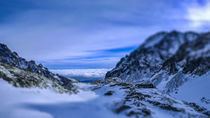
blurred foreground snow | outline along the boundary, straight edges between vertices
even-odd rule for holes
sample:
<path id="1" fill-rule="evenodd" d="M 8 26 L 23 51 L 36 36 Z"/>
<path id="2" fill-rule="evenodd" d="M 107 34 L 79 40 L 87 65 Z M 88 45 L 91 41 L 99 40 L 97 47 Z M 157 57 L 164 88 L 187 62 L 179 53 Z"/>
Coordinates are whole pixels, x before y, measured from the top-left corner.
<path id="1" fill-rule="evenodd" d="M 68 94 L 60 94 L 56 93 L 51 90 L 47 89 L 31 88 L 32 89 L 26 88 L 16 88 L 4 81 L 0 79 L 0 91 L 1 95 L 0 99 L 1 103 L 0 112 L 0 118 L 85 118 L 83 117 L 90 118 L 96 117 L 105 118 L 115 118 L 120 115 L 118 115 L 114 114 L 114 113 L 106 108 L 106 102 L 110 102 L 110 97 L 107 98 L 99 95 L 101 93 L 99 90 L 97 94 L 94 92 L 89 89 L 94 86 L 90 84 L 77 83 L 76 85 L 79 89 L 79 93 L 70 95 Z"/>

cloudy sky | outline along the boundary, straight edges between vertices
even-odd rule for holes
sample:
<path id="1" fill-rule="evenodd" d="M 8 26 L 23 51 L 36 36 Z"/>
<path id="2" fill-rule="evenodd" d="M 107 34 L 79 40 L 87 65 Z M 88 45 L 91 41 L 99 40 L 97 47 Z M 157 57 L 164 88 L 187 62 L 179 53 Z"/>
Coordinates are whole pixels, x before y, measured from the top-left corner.
<path id="1" fill-rule="evenodd" d="M 185 31 L 192 30 L 200 32 L 208 31 L 210 27 L 210 2 L 207 0 L 0 0 L 0 42 L 7 44 L 10 49 L 19 53 L 19 55 L 29 60 L 33 59 L 52 69 L 75 68 L 112 68 L 118 60 L 123 56 L 136 48 L 150 35 L 160 31 L 167 31 L 176 30 Z"/>

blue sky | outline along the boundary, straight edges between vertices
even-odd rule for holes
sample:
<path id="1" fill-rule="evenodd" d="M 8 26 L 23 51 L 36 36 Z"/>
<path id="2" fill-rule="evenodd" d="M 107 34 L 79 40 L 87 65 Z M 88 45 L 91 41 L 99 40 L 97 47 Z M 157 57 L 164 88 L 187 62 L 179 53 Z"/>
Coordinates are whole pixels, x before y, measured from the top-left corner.
<path id="1" fill-rule="evenodd" d="M 29 60 L 33 59 L 40 63 L 42 63 L 46 66 L 53 69 L 72 68 L 112 68 L 122 56 L 124 56 L 136 48 L 150 35 L 160 31 L 168 31 L 175 30 L 186 31 L 191 30 L 201 32 L 207 31 L 210 27 L 210 2 L 207 0 L 61 0 L 0 0 L 0 42 L 7 44 L 9 48 L 18 52 L 20 56 L 24 57 Z"/>

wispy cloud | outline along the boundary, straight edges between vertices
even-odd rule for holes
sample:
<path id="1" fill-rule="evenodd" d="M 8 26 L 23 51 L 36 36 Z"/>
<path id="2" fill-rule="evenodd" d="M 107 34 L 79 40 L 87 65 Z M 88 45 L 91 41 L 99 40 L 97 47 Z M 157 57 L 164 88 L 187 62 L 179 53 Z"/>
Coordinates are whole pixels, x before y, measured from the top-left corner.
<path id="1" fill-rule="evenodd" d="M 194 2 L 188 6 L 187 10 L 187 12 L 188 10 L 187 19 L 191 21 L 190 22 L 189 24 L 192 28 L 197 29 L 203 29 L 208 28 L 209 30 L 210 24 L 209 26 L 210 22 L 210 1 L 206 0 L 202 0 L 204 1 L 200 0 L 203 2 Z"/>
<path id="2" fill-rule="evenodd" d="M 64 69 L 81 68 L 112 68 L 115 66 L 116 62 L 120 60 L 120 58 L 125 56 L 127 54 L 133 50 L 137 48 L 137 46 L 128 46 L 130 47 L 117 48 L 102 50 L 96 50 L 87 52 L 90 54 L 86 55 L 75 56 L 71 57 L 62 59 L 52 59 L 40 62 L 48 66 L 49 68 L 54 69 Z"/>
<path id="3" fill-rule="evenodd" d="M 91 77 L 99 77 L 103 78 L 105 76 L 106 72 L 110 70 L 111 69 L 60 69 L 62 70 L 57 69 L 55 70 L 51 70 L 52 72 L 57 73 L 61 75 L 70 76 L 76 76 Z"/>

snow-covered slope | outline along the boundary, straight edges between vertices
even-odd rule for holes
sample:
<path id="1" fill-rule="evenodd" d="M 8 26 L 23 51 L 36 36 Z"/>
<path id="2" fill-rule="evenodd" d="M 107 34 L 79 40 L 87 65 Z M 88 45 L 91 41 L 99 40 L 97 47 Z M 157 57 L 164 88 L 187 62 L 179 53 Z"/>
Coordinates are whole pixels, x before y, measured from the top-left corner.
<path id="1" fill-rule="evenodd" d="M 190 102 L 194 102 L 201 106 L 203 106 L 209 109 L 210 109 L 210 85 L 209 87 L 210 81 L 210 72 L 208 72 L 202 76 L 199 76 L 190 80 L 177 89 L 175 92 L 171 93 L 171 95 L 178 99 L 179 99 Z"/>
<path id="2" fill-rule="evenodd" d="M 97 98 L 97 96 L 94 92 L 90 91 L 85 91 L 80 90 L 79 93 L 75 94 L 69 94 L 65 93 L 61 94 L 55 92 L 50 88 L 45 89 L 35 88 L 17 88 L 0 79 L 0 91 L 1 95 L 0 100 L 1 105 L 0 110 L 0 118 L 56 118 L 67 118 L 74 115 L 84 114 L 84 111 L 80 112 L 78 108 L 78 112 L 72 112 L 77 110 L 74 108 L 78 106 L 71 106 L 76 103 L 83 103 L 90 100 Z M 57 107 L 54 108 L 58 108 L 51 112 L 54 112 L 52 113 L 47 112 L 43 109 L 47 107 L 48 110 L 52 108 L 51 106 L 55 105 L 66 106 L 63 104 L 67 104 L 68 102 L 68 105 L 73 107 L 72 108 L 72 109 L 61 109 Z M 64 117 L 62 114 L 65 112 L 69 114 Z M 38 108 L 38 106 L 42 107 L 44 108 Z M 55 113 L 59 113 L 60 114 L 55 114 Z"/>
<path id="3" fill-rule="evenodd" d="M 67 79 L 67 78 L 51 72 L 41 64 L 37 65 L 34 60 L 29 61 L 25 61 L 27 60 L 23 58 L 18 56 L 19 55 L 15 52 L 12 52 L 5 44 L 1 44 L 0 42 L 0 61 L 1 63 L 16 67 L 20 68 L 20 69 L 36 73 L 42 76 L 44 76 L 49 79 L 56 82 L 62 86 L 66 86 L 64 87 L 71 89 L 71 86 L 68 86 L 71 84 L 71 80 Z"/>
<path id="4" fill-rule="evenodd" d="M 76 90 L 71 83 L 69 85 L 63 86 L 59 84 L 57 82 L 45 77 L 46 76 L 40 75 L 37 73 L 29 71 L 13 66 L 6 64 L 4 64 L 0 62 L 0 79 L 2 79 L 6 81 L 16 87 L 21 88 L 19 87 L 26 88 L 35 88 L 46 89 L 50 89 L 54 91 L 54 92 L 61 93 L 71 93 L 69 94 L 76 92 Z"/>
<path id="5" fill-rule="evenodd" d="M 27 61 L 23 58 L 18 56 L 19 55 L 15 52 L 13 52 L 5 45 L 0 43 L 0 78 L 2 78 L 15 86 L 20 87 L 35 87 L 46 88 L 50 86 L 52 87 L 50 88 L 58 88 L 58 87 L 64 90 L 64 91 L 73 90 L 72 81 L 68 79 L 67 78 L 51 72 L 46 68 L 41 65 L 42 64 L 36 65 L 35 61 Z"/>

